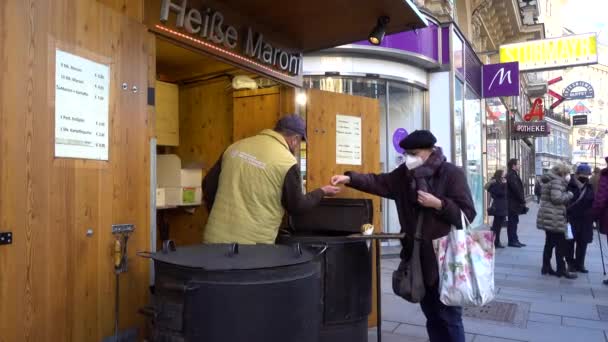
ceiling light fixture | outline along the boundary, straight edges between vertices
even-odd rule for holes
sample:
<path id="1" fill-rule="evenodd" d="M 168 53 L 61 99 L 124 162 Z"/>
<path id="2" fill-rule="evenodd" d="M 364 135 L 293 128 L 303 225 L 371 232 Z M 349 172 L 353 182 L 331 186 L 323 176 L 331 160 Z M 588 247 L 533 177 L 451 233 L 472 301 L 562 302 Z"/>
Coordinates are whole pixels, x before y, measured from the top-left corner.
<path id="1" fill-rule="evenodd" d="M 376 25 L 369 35 L 368 40 L 372 45 L 376 45 L 377 46 L 381 44 L 386 32 L 386 27 L 389 22 L 390 22 L 390 18 L 387 16 L 380 16 L 377 21 Z"/>

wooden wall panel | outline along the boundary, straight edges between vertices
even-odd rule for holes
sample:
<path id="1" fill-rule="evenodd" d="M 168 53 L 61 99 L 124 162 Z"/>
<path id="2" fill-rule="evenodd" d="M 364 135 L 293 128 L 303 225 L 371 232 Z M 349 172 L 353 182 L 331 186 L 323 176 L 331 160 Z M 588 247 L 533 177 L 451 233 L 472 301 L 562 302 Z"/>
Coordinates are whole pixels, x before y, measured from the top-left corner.
<path id="1" fill-rule="evenodd" d="M 143 326 L 136 309 L 147 303 L 148 261 L 135 257 L 135 251 L 149 249 L 149 119 L 146 104 L 148 57 L 147 30 L 140 24 L 94 0 L 60 0 L 38 1 L 7 0 L 0 2 L 0 58 L 3 77 L 0 83 L 0 231 L 13 231 L 14 243 L 0 248 L 0 341 L 98 341 L 113 334 L 115 282 L 113 272 L 111 223 L 135 223 L 136 229 L 129 242 L 129 272 L 121 276 L 121 328 Z M 111 65 L 110 102 L 110 162 L 58 159 L 54 159 L 54 59 L 56 47 Z M 121 91 L 122 82 L 138 86 L 140 92 Z M 95 231 L 92 237 L 85 236 L 88 229 Z"/>
<path id="2" fill-rule="evenodd" d="M 232 142 L 233 119 L 232 114 L 232 92 L 228 78 L 223 78 L 194 85 L 180 87 L 180 145 L 173 150 L 182 158 L 182 164 L 187 164 L 193 162 L 203 162 L 203 177 L 220 157 L 224 151 Z M 188 245 L 201 243 L 203 229 L 206 223 L 208 215 L 206 208 L 203 206 L 196 208 L 194 215 L 179 209 L 169 210 L 164 213 L 171 224 L 170 229 L 170 237 L 179 245 Z"/>
<path id="3" fill-rule="evenodd" d="M 96 0 L 99 2 L 109 7 L 114 10 L 127 16 L 140 23 L 144 22 L 143 21 L 144 0 Z"/>
<path id="4" fill-rule="evenodd" d="M 234 92 L 234 124 L 233 134 L 235 141 L 255 135 L 264 129 L 273 128 L 281 115 L 280 108 L 280 88 L 277 87 L 254 90 L 243 90 Z"/>
<path id="5" fill-rule="evenodd" d="M 307 120 L 307 133 L 308 137 L 307 152 L 307 187 L 309 191 L 328 184 L 332 175 L 341 174 L 347 171 L 354 171 L 362 173 L 377 173 L 381 171 L 380 162 L 380 136 L 379 132 L 380 120 L 380 114 L 379 102 L 374 99 L 353 96 L 317 90 L 307 90 L 308 101 L 306 110 Z M 336 114 L 358 116 L 362 118 L 362 166 L 336 165 Z M 381 231 L 381 221 L 380 200 L 377 196 L 373 196 L 348 188 L 344 188 L 338 197 L 347 198 L 369 198 L 373 200 L 374 212 L 373 223 L 377 232 Z M 369 323 L 375 324 L 376 318 L 375 304 L 377 300 L 375 294 L 375 274 L 373 278 L 373 308 Z"/>

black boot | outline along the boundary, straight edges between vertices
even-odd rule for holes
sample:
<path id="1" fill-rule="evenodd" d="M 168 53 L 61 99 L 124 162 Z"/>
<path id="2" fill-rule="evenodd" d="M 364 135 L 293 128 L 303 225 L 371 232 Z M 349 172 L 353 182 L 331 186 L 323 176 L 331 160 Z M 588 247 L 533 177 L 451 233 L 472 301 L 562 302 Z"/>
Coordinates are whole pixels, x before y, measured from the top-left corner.
<path id="1" fill-rule="evenodd" d="M 552 268 L 550 265 L 545 265 L 542 267 L 541 274 L 544 275 L 553 275 L 553 276 L 557 274 Z"/>
<path id="2" fill-rule="evenodd" d="M 568 271 L 564 269 L 556 271 L 556 276 L 559 277 L 563 277 L 567 279 L 575 279 L 579 277 L 576 274 L 568 272 Z"/>

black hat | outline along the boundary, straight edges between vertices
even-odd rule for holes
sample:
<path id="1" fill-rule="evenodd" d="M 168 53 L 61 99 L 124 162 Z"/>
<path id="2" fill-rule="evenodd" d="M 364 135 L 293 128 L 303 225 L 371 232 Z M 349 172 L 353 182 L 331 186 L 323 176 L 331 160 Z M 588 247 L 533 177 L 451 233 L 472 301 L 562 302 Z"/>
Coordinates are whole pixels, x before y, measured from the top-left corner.
<path id="1" fill-rule="evenodd" d="M 405 150 L 420 149 L 425 149 L 434 147 L 434 146 L 437 141 L 434 135 L 430 131 L 426 130 L 416 130 L 410 134 L 399 143 L 399 146 Z"/>
<path id="2" fill-rule="evenodd" d="M 275 127 L 275 131 L 276 130 L 284 131 L 300 135 L 304 141 L 307 141 L 306 130 L 306 124 L 303 118 L 295 114 L 291 114 L 283 117 L 278 121 Z"/>

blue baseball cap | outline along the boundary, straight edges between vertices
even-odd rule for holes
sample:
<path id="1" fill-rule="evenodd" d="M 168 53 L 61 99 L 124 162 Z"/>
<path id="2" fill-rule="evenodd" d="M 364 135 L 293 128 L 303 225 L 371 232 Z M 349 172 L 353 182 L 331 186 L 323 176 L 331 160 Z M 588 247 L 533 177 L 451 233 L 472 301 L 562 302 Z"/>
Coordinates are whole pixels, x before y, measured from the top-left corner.
<path id="1" fill-rule="evenodd" d="M 587 175 L 591 175 L 592 173 L 591 167 L 587 164 L 585 163 L 583 163 L 579 165 L 576 170 L 576 174 Z"/>
<path id="2" fill-rule="evenodd" d="M 291 114 L 280 118 L 275 127 L 275 130 L 288 132 L 299 135 L 303 138 L 304 141 L 307 141 L 306 130 L 306 124 L 303 118 L 295 114 Z"/>

